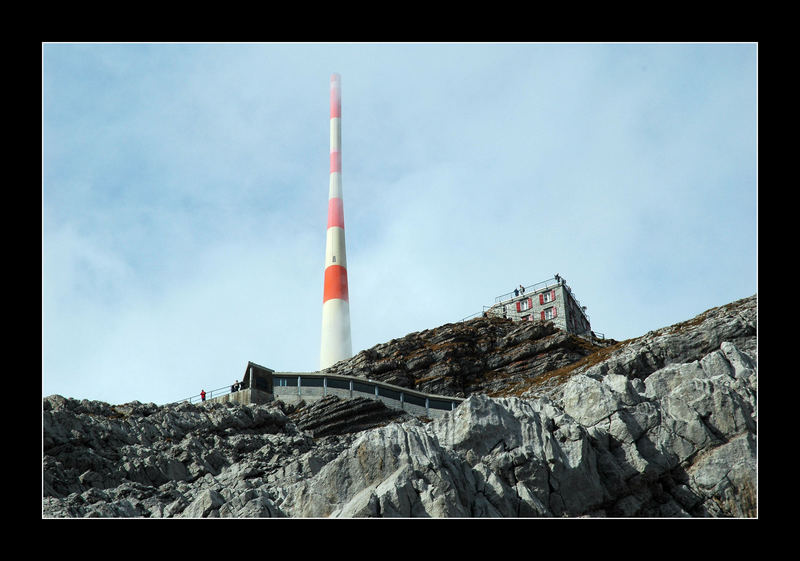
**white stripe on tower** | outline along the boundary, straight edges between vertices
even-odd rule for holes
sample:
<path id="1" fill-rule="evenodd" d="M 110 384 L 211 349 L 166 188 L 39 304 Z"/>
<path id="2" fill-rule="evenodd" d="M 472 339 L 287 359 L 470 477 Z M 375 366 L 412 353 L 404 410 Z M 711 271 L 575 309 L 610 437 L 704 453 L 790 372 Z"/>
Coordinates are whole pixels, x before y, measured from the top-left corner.
<path id="1" fill-rule="evenodd" d="M 339 361 L 352 356 L 350 328 L 349 299 L 345 242 L 341 174 L 341 90 L 340 75 L 332 74 L 330 85 L 330 177 L 323 301 L 320 361 L 320 369 L 325 369 Z"/>

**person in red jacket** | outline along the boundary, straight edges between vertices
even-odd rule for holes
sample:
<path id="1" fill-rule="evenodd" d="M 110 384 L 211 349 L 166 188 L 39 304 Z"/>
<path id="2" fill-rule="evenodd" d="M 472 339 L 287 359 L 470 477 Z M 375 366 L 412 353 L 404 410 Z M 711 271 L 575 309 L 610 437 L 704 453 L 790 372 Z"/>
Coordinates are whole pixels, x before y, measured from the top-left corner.
<path id="1" fill-rule="evenodd" d="M 203 388 L 200 393 L 201 399 L 204 403 L 205 399 L 206 393 Z"/>

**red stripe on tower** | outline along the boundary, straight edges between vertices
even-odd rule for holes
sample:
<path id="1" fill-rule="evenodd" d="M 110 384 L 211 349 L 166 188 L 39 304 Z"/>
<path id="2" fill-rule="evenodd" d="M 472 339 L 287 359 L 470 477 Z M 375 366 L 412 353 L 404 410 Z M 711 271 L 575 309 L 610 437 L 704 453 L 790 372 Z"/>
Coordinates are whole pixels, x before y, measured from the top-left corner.
<path id="1" fill-rule="evenodd" d="M 342 199 L 338 197 L 329 198 L 328 217 L 328 228 L 333 227 L 337 227 L 344 228 L 343 203 Z"/>
<path id="2" fill-rule="evenodd" d="M 334 265 L 330 265 L 325 269 L 324 288 L 324 293 L 323 302 L 333 299 L 340 299 L 345 301 L 349 301 L 349 297 L 347 281 L 347 272 L 345 267 Z"/>

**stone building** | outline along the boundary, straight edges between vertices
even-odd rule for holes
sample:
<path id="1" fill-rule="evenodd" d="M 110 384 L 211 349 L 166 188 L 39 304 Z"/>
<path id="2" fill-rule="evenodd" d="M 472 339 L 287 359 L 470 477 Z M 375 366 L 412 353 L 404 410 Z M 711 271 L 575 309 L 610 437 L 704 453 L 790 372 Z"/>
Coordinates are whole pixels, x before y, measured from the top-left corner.
<path id="1" fill-rule="evenodd" d="M 521 286 L 513 291 L 495 298 L 495 303 L 483 313 L 488 316 L 506 317 L 516 321 L 551 321 L 562 330 L 579 335 L 591 335 L 591 326 L 585 307 L 581 306 L 564 279 L 556 274 L 554 278 L 525 287 Z"/>

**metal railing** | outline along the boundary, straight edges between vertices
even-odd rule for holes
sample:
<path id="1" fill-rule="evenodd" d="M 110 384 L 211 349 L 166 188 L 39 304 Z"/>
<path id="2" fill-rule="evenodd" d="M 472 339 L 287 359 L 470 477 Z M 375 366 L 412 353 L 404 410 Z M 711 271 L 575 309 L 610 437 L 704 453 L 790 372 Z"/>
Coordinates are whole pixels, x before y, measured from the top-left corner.
<path id="1" fill-rule="evenodd" d="M 209 400 L 216 397 L 220 397 L 234 392 L 231 391 L 231 386 L 227 386 L 212 390 L 207 391 L 205 395 L 205 400 Z M 204 400 L 201 393 L 166 404 L 171 405 L 184 402 L 193 403 L 205 401 Z M 248 388 L 240 387 L 240 390 Z"/>
<path id="2" fill-rule="evenodd" d="M 533 293 L 550 287 L 562 284 L 566 285 L 563 278 L 557 279 L 555 277 L 550 279 L 533 284 L 528 286 L 524 286 L 524 293 L 533 292 Z M 495 297 L 495 303 L 499 303 L 505 301 L 515 298 L 521 295 L 519 292 L 515 294 L 512 290 L 511 292 Z"/>
<path id="3" fill-rule="evenodd" d="M 484 305 L 482 311 L 474 313 L 465 317 L 460 320 L 460 322 L 463 322 L 476 317 L 484 315 L 487 310 L 491 309 L 492 308 Z"/>
<path id="4" fill-rule="evenodd" d="M 295 373 L 291 372 L 274 372 L 273 379 L 276 383 L 273 388 L 273 394 L 276 398 L 296 396 L 312 396 L 319 392 L 322 396 L 331 395 L 338 395 L 340 391 L 349 392 L 349 397 L 353 397 L 357 394 L 395 402 L 403 408 L 403 404 L 423 406 L 426 412 L 430 409 L 444 409 L 434 404 L 447 404 L 446 410 L 452 410 L 466 398 L 437 394 L 433 394 L 372 379 L 349 375 L 318 372 Z"/>

